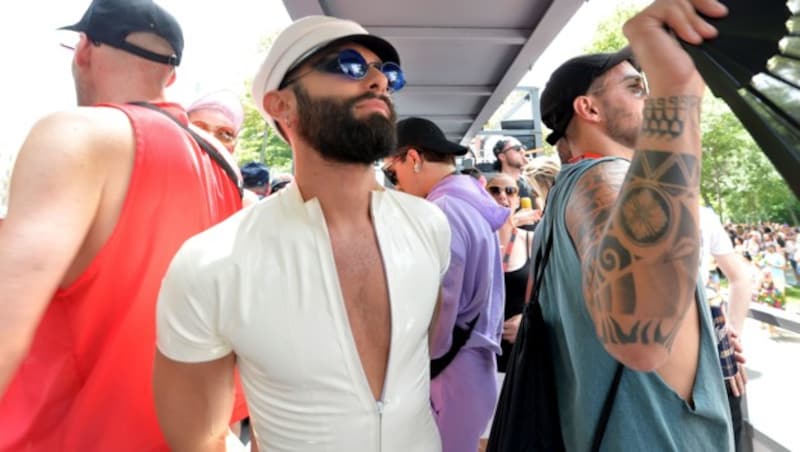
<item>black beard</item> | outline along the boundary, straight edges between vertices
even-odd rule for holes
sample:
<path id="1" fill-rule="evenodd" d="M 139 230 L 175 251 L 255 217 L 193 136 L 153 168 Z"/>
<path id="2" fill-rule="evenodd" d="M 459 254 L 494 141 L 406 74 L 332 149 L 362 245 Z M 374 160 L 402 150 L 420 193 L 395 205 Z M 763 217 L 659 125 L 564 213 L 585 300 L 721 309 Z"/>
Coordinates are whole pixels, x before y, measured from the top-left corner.
<path id="1" fill-rule="evenodd" d="M 614 108 L 604 102 L 603 104 L 606 112 L 606 118 L 608 123 L 607 128 L 607 133 L 610 138 L 628 148 L 635 149 L 637 139 L 641 124 L 636 127 L 625 127 L 623 124 L 624 118 L 632 121 L 631 117 L 632 115 L 619 108 Z"/>
<path id="2" fill-rule="evenodd" d="M 299 117 L 298 126 L 298 133 L 327 160 L 345 163 L 370 164 L 389 155 L 396 145 L 396 114 L 390 99 L 370 92 L 348 100 L 339 100 L 329 97 L 320 97 L 312 100 L 305 89 L 296 84 L 292 87 L 297 99 Z M 386 102 L 391 116 L 387 118 L 379 113 L 374 113 L 363 119 L 357 119 L 352 112 L 355 104 L 366 99 L 380 99 Z"/>

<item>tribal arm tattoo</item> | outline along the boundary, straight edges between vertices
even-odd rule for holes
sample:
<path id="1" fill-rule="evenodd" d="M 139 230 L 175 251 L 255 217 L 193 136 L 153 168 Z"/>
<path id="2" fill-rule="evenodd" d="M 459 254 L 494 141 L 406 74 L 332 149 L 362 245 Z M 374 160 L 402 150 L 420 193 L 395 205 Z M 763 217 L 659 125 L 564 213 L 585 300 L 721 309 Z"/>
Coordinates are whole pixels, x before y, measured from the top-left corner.
<path id="1" fill-rule="evenodd" d="M 700 172 L 699 147 L 699 98 L 693 97 L 650 98 L 646 103 L 640 146 L 629 166 L 623 162 L 611 162 L 598 165 L 588 171 L 577 184 L 567 215 L 567 224 L 581 260 L 583 285 L 587 308 L 594 322 L 598 336 L 609 351 L 630 345 L 642 346 L 648 354 L 660 348 L 660 356 L 667 357 L 694 294 L 699 256 L 698 200 Z"/>

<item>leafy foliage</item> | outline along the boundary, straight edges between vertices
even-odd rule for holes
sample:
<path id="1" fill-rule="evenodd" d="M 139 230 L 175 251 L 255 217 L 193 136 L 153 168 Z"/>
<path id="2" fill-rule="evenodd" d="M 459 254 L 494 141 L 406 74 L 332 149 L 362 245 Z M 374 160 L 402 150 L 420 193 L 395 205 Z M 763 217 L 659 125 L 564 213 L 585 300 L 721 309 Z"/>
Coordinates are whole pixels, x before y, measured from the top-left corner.
<path id="1" fill-rule="evenodd" d="M 610 17 L 600 22 L 597 27 L 592 42 L 584 49 L 586 53 L 594 53 L 615 52 L 629 44 L 622 32 L 622 25 L 642 8 L 629 1 L 621 3 Z"/>
<path id="2" fill-rule="evenodd" d="M 238 141 L 235 155 L 240 165 L 255 161 L 266 164 L 273 174 L 291 172 L 292 164 L 292 154 L 288 144 L 279 137 L 276 131 L 269 127 L 261 116 L 254 103 L 251 93 L 252 80 L 246 80 L 245 95 L 242 99 L 245 115 Z M 262 53 L 266 53 L 275 37 L 273 35 L 264 38 L 260 45 Z"/>
<path id="3" fill-rule="evenodd" d="M 708 94 L 704 100 L 703 117 L 703 161 L 701 191 L 705 202 L 713 206 L 716 211 L 725 217 L 738 222 L 777 221 L 796 224 L 800 205 L 786 184 L 739 121 L 722 101 Z"/>

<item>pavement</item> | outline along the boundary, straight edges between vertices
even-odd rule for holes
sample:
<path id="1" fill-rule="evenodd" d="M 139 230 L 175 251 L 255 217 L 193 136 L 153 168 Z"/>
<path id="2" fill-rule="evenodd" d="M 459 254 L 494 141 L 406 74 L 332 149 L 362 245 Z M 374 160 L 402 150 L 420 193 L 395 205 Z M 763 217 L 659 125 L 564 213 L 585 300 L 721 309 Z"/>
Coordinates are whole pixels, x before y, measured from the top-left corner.
<path id="1" fill-rule="evenodd" d="M 779 447 L 763 445 L 755 450 L 774 451 L 788 450 L 800 452 L 800 384 L 800 334 L 776 328 L 771 332 L 765 323 L 748 318 L 745 323 L 742 334 L 742 338 L 749 380 L 747 386 L 747 410 L 750 423 L 754 429 L 779 445 Z M 800 313 L 793 313 L 799 317 Z"/>

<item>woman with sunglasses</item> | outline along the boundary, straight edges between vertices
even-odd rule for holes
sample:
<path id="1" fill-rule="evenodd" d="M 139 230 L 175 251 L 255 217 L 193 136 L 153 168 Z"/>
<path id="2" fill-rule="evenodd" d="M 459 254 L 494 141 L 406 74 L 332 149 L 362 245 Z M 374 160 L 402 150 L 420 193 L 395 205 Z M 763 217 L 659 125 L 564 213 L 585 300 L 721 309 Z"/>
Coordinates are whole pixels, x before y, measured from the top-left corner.
<path id="1" fill-rule="evenodd" d="M 499 372 L 505 373 L 507 364 L 518 330 L 525 301 L 525 293 L 527 288 L 530 263 L 530 249 L 533 239 L 533 232 L 518 228 L 514 225 L 510 217 L 497 232 L 499 238 L 505 285 L 505 301 L 504 318 L 501 347 L 502 355 L 498 357 L 497 368 Z M 511 176 L 504 173 L 496 173 L 487 183 L 487 190 L 497 203 L 513 212 L 519 208 L 520 204 L 519 190 L 516 183 Z"/>

